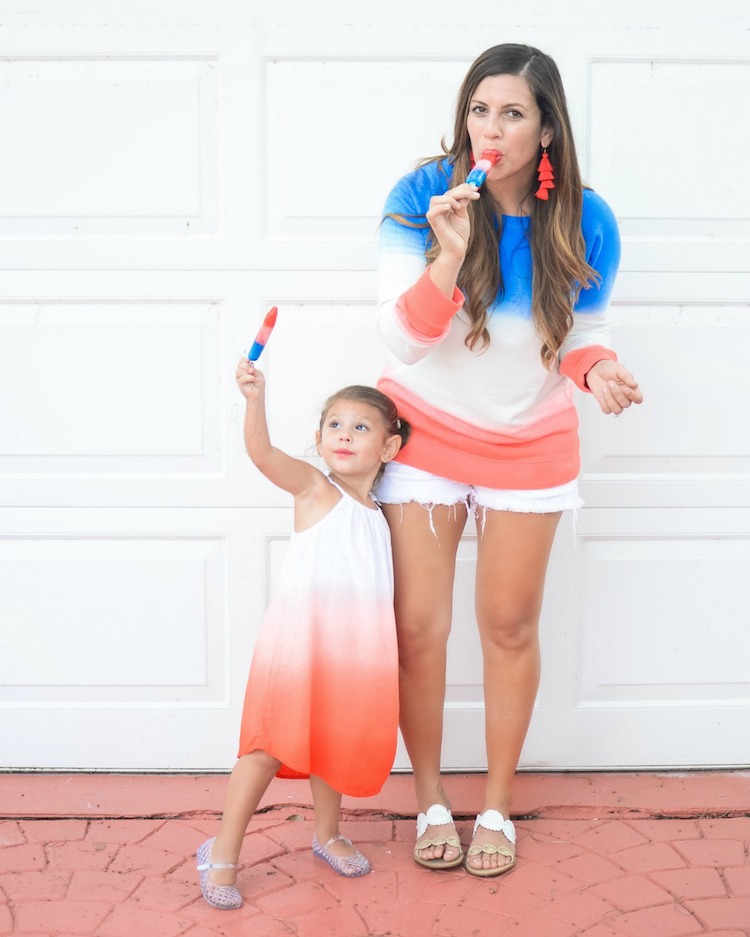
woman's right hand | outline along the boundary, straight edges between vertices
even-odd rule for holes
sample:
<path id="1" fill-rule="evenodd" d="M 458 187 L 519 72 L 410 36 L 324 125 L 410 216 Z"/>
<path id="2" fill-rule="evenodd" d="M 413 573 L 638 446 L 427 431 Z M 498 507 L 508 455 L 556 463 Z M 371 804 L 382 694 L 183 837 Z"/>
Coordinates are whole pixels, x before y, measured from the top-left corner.
<path id="1" fill-rule="evenodd" d="M 466 254 L 471 228 L 468 210 L 468 204 L 481 198 L 478 189 L 472 185 L 462 183 L 444 194 L 432 197 L 426 217 L 440 245 L 442 252 L 462 261 Z"/>

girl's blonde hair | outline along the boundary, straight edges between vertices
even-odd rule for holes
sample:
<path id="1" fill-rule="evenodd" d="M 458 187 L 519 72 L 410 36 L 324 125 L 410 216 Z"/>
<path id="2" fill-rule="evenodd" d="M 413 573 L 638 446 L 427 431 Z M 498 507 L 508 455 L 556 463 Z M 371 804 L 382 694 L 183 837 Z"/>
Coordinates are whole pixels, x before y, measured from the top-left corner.
<path id="1" fill-rule="evenodd" d="M 444 154 L 421 161 L 420 165 L 443 160 L 447 154 L 454 185 L 466 178 L 471 168 L 471 147 L 467 129 L 469 106 L 478 85 L 488 76 L 513 75 L 525 78 L 540 110 L 542 127 L 552 129 L 553 137 L 547 149 L 555 174 L 555 186 L 546 202 L 533 197 L 536 179 L 529 191 L 527 201 L 531 205 L 529 237 L 532 257 L 532 320 L 542 341 L 541 358 L 547 368 L 553 367 L 559 348 L 573 324 L 573 307 L 581 289 L 598 282 L 601 278 L 585 259 L 585 244 L 581 230 L 583 189 L 562 80 L 554 60 L 536 48 L 527 45 L 505 44 L 486 49 L 472 64 L 461 86 L 457 101 L 452 147 L 441 141 Z M 479 341 L 489 344 L 488 310 L 503 291 L 502 275 L 498 261 L 498 243 L 502 228 L 502 218 L 497 215 L 492 199 L 485 197 L 469 204 L 471 234 L 465 259 L 458 278 L 458 287 L 464 294 L 472 325 L 466 339 L 467 346 L 473 349 Z M 440 246 L 431 234 L 425 256 L 430 263 L 440 254 Z M 415 222 L 399 216 L 389 216 L 409 226 Z"/>

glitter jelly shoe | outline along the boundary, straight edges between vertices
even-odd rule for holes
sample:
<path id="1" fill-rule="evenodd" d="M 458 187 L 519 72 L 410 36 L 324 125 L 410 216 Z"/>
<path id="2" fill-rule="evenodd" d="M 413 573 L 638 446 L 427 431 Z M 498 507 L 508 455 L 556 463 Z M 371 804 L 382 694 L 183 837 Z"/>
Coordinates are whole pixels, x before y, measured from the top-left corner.
<path id="1" fill-rule="evenodd" d="M 211 861 L 211 851 L 215 838 L 211 838 L 200 846 L 197 853 L 197 871 L 199 872 L 201 892 L 205 901 L 214 908 L 226 910 L 236 909 L 242 906 L 243 900 L 235 885 L 228 886 L 215 884 L 209 879 L 210 870 L 222 870 L 237 869 L 237 864 L 215 863 Z"/>
<path id="2" fill-rule="evenodd" d="M 341 841 L 353 847 L 351 841 L 340 834 L 328 840 L 325 844 L 321 846 L 315 834 L 312 843 L 312 850 L 315 855 L 325 860 L 338 874 L 348 877 L 354 877 L 364 875 L 370 871 L 370 865 L 367 859 L 355 847 L 355 855 L 350 857 L 342 857 L 334 855 L 328 849 L 334 842 Z"/>

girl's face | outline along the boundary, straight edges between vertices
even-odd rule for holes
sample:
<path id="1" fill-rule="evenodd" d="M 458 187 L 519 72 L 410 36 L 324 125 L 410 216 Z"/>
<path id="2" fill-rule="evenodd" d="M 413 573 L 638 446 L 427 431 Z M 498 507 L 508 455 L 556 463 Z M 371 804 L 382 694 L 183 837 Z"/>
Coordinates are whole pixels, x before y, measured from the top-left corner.
<path id="1" fill-rule="evenodd" d="M 317 450 L 331 471 L 340 476 L 367 476 L 378 471 L 382 463 L 391 460 L 400 447 L 400 436 L 388 436 L 382 414 L 372 405 L 358 400 L 340 399 L 334 401 L 325 414 L 321 429 L 317 434 Z"/>
<path id="2" fill-rule="evenodd" d="M 542 126 L 541 115 L 533 95 L 525 79 L 519 76 L 502 74 L 487 77 L 480 82 L 470 100 L 466 125 L 474 158 L 478 160 L 484 149 L 496 149 L 502 154 L 501 159 L 490 169 L 485 185 L 500 194 L 511 185 L 520 192 L 527 192 L 535 175 L 538 162 L 539 145 L 548 146 L 552 138 L 551 128 Z"/>

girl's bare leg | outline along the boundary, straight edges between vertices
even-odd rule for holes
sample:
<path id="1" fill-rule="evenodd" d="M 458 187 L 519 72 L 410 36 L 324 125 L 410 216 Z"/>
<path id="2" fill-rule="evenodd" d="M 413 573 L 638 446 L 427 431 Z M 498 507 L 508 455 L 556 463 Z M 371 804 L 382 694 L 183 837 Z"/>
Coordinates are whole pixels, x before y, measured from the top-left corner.
<path id="1" fill-rule="evenodd" d="M 446 647 L 451 625 L 453 586 L 456 553 L 468 514 L 464 505 L 435 505 L 431 512 L 414 502 L 401 505 L 384 505 L 383 509 L 391 530 L 394 557 L 396 618 L 398 634 L 400 675 L 400 726 L 413 770 L 419 812 L 424 812 L 434 803 L 450 806 L 441 781 L 440 768 L 446 671 Z M 454 847 L 432 846 L 419 853 L 426 860 L 443 858 L 448 861 L 459 856 Z M 453 829 L 447 825 L 429 827 L 429 837 L 453 834 Z"/>
<path id="2" fill-rule="evenodd" d="M 479 528 L 476 599 L 476 609 L 483 652 L 484 670 L 485 726 L 488 766 L 488 774 L 483 811 L 492 808 L 509 818 L 512 785 L 534 706 L 540 675 L 540 659 L 538 629 L 547 565 L 560 514 L 525 514 L 487 510 L 483 534 Z M 489 853 L 467 860 L 476 868 L 492 868 L 510 861 L 507 857 Z M 473 844 L 508 845 L 502 833 L 479 829 Z M 482 523 L 481 508 L 478 525 Z"/>
<path id="3" fill-rule="evenodd" d="M 323 779 L 311 774 L 310 779 L 315 816 L 316 834 L 319 844 L 324 845 L 332 838 L 341 834 L 339 826 L 342 795 L 329 786 Z M 328 851 L 335 856 L 344 857 L 353 857 L 356 853 L 356 848 L 340 840 L 328 846 Z"/>
<path id="4" fill-rule="evenodd" d="M 246 828 L 267 788 L 280 766 L 280 762 L 261 749 L 239 758 L 230 776 L 220 830 L 211 849 L 211 860 L 216 863 L 237 864 Z M 236 870 L 212 870 L 209 874 L 210 881 L 218 885 L 233 885 L 236 880 Z"/>

